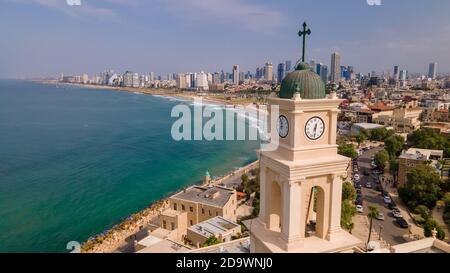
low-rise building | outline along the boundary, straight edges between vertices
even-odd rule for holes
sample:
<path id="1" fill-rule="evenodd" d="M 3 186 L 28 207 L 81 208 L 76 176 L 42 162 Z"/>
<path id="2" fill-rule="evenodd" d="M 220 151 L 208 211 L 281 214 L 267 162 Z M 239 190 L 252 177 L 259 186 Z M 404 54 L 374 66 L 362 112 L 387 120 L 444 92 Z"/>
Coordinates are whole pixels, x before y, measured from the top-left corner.
<path id="1" fill-rule="evenodd" d="M 441 174 L 438 161 L 443 159 L 443 150 L 433 150 L 412 148 L 406 151 L 405 151 L 400 155 L 398 160 L 399 164 L 398 185 L 400 187 L 404 186 L 407 182 L 407 175 L 409 171 L 419 165 L 427 165 L 430 161 L 435 168 L 437 173 Z"/>
<path id="2" fill-rule="evenodd" d="M 194 225 L 214 217 L 220 216 L 236 222 L 237 196 L 235 190 L 219 186 L 193 186 L 174 195 L 169 198 L 170 209 L 175 211 L 187 213 L 187 227 Z"/>
<path id="3" fill-rule="evenodd" d="M 219 216 L 205 221 L 192 226 L 187 229 L 187 233 L 186 237 L 192 244 L 198 247 L 202 245 L 211 237 L 216 237 L 220 243 L 232 241 L 232 237 L 238 235 L 241 231 L 241 226 L 235 222 L 231 221 Z"/>

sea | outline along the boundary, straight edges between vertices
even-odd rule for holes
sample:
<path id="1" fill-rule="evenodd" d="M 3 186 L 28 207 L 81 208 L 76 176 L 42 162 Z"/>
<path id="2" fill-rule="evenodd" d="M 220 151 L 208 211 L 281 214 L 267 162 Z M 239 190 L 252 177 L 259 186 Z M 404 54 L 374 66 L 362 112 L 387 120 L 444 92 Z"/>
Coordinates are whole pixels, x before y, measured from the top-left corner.
<path id="1" fill-rule="evenodd" d="M 172 108 L 181 104 L 193 107 L 192 101 L 169 97 L 146 95 L 138 93 L 93 89 L 83 87 L 50 85 L 18 80 L 0 80 L 0 252 L 51 253 L 68 252 L 67 243 L 74 241 L 81 243 L 89 238 L 110 228 L 129 216 L 149 206 L 154 202 L 183 188 L 200 182 L 206 171 L 217 178 L 256 160 L 260 141 L 174 141 L 171 134 L 172 125 L 178 119 L 171 117 Z"/>

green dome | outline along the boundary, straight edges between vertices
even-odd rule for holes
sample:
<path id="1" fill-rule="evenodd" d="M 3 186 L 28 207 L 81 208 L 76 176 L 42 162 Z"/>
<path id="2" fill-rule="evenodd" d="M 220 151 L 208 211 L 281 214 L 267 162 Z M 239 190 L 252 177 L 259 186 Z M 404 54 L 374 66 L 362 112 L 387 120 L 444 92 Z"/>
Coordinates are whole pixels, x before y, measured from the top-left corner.
<path id="1" fill-rule="evenodd" d="M 300 92 L 301 98 L 304 99 L 322 99 L 326 97 L 326 88 L 324 83 L 321 78 L 318 74 L 311 71 L 309 65 L 305 63 L 299 63 L 296 68 L 296 70 L 290 73 L 286 76 L 282 82 L 279 97 L 285 99 L 292 99 L 296 92 Z"/>

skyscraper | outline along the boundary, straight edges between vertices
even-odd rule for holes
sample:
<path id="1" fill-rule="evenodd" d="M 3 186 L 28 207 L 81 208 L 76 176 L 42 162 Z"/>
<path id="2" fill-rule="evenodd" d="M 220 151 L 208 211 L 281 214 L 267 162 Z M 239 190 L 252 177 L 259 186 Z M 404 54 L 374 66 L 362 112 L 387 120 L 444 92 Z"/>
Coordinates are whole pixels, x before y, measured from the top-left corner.
<path id="1" fill-rule="evenodd" d="M 288 61 L 285 61 L 285 69 L 286 73 L 291 72 L 292 70 L 292 62 L 290 60 L 286 60 Z"/>
<path id="2" fill-rule="evenodd" d="M 267 62 L 265 66 L 265 80 L 269 81 L 273 81 L 273 64 L 269 62 Z"/>
<path id="3" fill-rule="evenodd" d="M 436 79 L 437 71 L 437 63 L 431 63 L 430 62 L 429 69 L 428 77 L 432 79 Z"/>
<path id="4" fill-rule="evenodd" d="M 233 68 L 233 84 L 235 85 L 239 85 L 239 67 L 238 65 L 234 65 Z"/>
<path id="5" fill-rule="evenodd" d="M 398 81 L 399 79 L 399 71 L 400 73 L 399 68 L 399 66 L 394 66 L 394 75 L 393 77 L 395 81 Z"/>
<path id="6" fill-rule="evenodd" d="M 328 81 L 328 67 L 322 63 L 318 63 L 316 66 L 316 71 L 315 71 L 321 78 L 324 81 L 325 85 Z"/>
<path id="7" fill-rule="evenodd" d="M 280 63 L 278 66 L 277 74 L 278 82 L 281 83 L 285 76 L 285 65 L 284 63 Z"/>
<path id="8" fill-rule="evenodd" d="M 340 54 L 335 52 L 335 53 L 332 54 L 331 59 L 331 82 L 334 83 L 339 83 L 341 74 L 340 71 L 340 66 L 341 58 Z"/>

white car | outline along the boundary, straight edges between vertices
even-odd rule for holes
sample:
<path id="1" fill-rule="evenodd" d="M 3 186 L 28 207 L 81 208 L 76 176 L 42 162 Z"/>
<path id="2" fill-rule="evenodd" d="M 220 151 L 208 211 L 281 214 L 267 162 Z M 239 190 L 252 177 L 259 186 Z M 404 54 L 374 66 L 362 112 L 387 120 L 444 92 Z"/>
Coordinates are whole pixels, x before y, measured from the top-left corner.
<path id="1" fill-rule="evenodd" d="M 389 204 L 393 201 L 392 200 L 389 196 L 385 196 L 384 198 L 384 202 L 387 204 Z"/>
<path id="2" fill-rule="evenodd" d="M 355 174 L 354 177 L 355 180 L 360 180 L 360 178 L 359 174 Z"/>
<path id="3" fill-rule="evenodd" d="M 363 213 L 364 210 L 362 205 L 358 205 L 357 204 L 356 209 L 358 213 Z"/>

